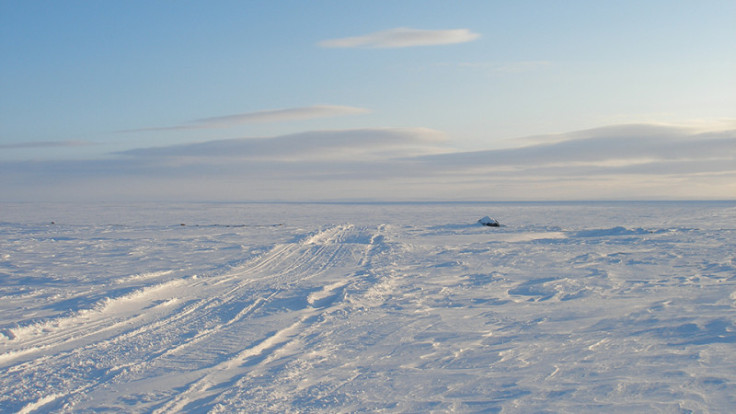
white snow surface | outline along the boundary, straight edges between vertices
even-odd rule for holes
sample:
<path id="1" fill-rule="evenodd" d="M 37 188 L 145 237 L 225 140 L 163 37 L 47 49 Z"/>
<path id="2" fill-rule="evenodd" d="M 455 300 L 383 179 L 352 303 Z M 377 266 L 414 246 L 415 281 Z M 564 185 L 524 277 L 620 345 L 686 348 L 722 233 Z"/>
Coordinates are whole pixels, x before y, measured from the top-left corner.
<path id="1" fill-rule="evenodd" d="M 0 412 L 250 412 L 622 412 L 733 412 L 736 408 L 736 202 L 598 203 L 296 204 L 0 204 Z M 505 227 L 492 228 L 476 223 L 484 214 L 499 218 Z"/>

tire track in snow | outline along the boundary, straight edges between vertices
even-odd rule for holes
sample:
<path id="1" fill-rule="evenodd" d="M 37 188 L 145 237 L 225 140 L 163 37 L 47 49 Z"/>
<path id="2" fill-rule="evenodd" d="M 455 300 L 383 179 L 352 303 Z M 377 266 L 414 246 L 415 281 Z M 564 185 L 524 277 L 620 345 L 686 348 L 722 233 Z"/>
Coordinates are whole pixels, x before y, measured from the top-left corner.
<path id="1" fill-rule="evenodd" d="M 153 334 L 170 328 L 189 325 L 193 319 L 201 319 L 214 312 L 206 312 L 207 308 L 216 311 L 218 308 L 212 304 L 221 300 L 216 295 L 201 294 L 193 295 L 184 302 L 190 304 L 180 307 L 176 307 L 175 312 L 167 316 L 156 315 L 159 319 L 150 325 L 144 314 L 139 314 L 127 319 L 116 322 L 111 326 L 104 326 L 112 322 L 110 318 L 100 317 L 98 321 L 84 324 L 85 318 L 69 319 L 76 321 L 76 329 L 58 329 L 58 335 L 44 336 L 39 338 L 45 342 L 28 348 L 28 342 L 17 342 L 13 345 L 20 351 L 14 351 L 4 354 L 6 364 L 18 363 L 21 356 L 27 357 L 43 351 L 44 356 L 34 359 L 23 358 L 20 365 L 10 366 L 9 370 L 31 374 L 35 371 L 46 371 L 53 366 L 73 366 L 77 364 L 73 361 L 80 350 L 93 355 L 95 352 L 104 355 L 111 345 L 128 342 L 134 338 Z M 255 268 L 261 267 L 263 262 L 276 262 L 283 250 L 279 245 L 268 252 L 248 263 Z M 97 336 L 104 331 L 111 331 L 111 327 L 133 325 L 131 330 L 98 340 L 90 340 L 90 336 Z M 108 371 L 118 371 L 147 364 L 150 358 L 146 357 L 139 360 L 110 367 Z M 189 279 L 185 291 L 194 292 L 212 282 L 211 279 Z M 214 278 L 216 285 L 237 279 L 237 277 Z M 229 290 L 233 292 L 242 287 L 242 283 L 235 287 Z M 84 386 L 76 389 L 83 390 L 91 388 L 91 386 Z M 0 408 L 4 407 L 2 401 L 0 401 Z M 176 280 L 172 283 L 178 283 L 183 280 Z M 70 392 L 67 397 L 77 392 Z M 83 313 L 94 312 L 94 309 Z M 146 310 L 143 305 L 140 310 Z M 89 341 L 85 346 L 84 340 Z M 49 400 L 44 400 L 47 405 Z M 212 288 L 206 290 L 212 292 Z"/>
<path id="2" fill-rule="evenodd" d="M 240 376 L 234 374 L 231 381 L 223 383 L 217 389 L 224 390 L 218 395 L 199 395 L 185 404 L 176 406 L 187 410 L 200 411 L 214 410 L 246 412 L 254 407 L 231 406 L 232 401 L 252 401 L 254 397 L 250 393 L 259 388 L 258 384 L 264 377 L 298 382 L 288 386 L 301 390 L 306 386 L 298 381 L 302 373 L 311 366 L 310 359 L 325 357 L 334 353 L 336 344 L 332 344 L 329 338 L 336 322 L 340 326 L 343 322 L 338 322 L 354 312 L 363 312 L 364 306 L 356 306 L 350 295 L 361 296 L 381 278 L 373 273 L 373 269 L 383 274 L 382 267 L 375 267 L 374 258 L 379 254 L 388 250 L 384 238 L 385 226 L 381 226 L 369 237 L 358 238 L 365 246 L 358 257 L 353 257 L 351 271 L 332 283 L 325 284 L 321 290 L 315 291 L 308 295 L 307 300 L 311 307 L 306 310 L 305 317 L 309 323 L 302 323 L 299 333 L 274 347 L 267 349 L 257 358 L 252 359 L 258 363 L 248 365 L 248 370 L 242 370 Z M 346 375 L 330 376 L 330 383 L 328 387 L 334 391 L 347 385 L 353 379 L 361 375 L 360 371 L 350 368 Z M 279 409 L 271 404 L 273 401 L 267 402 L 275 411 Z M 352 240 L 348 234 L 347 240 Z M 320 380 L 322 386 L 326 385 Z"/>
<path id="3" fill-rule="evenodd" d="M 346 288 L 347 282 L 333 282 L 319 292 L 306 286 L 329 270 L 337 270 L 339 276 L 348 276 L 354 272 L 356 263 L 364 266 L 376 235 L 365 235 L 365 231 L 349 225 L 331 227 L 315 233 L 299 241 L 278 245 L 227 273 L 217 277 L 177 280 L 180 285 L 169 299 L 175 302 L 152 320 L 143 316 L 147 306 L 141 306 L 128 318 L 100 330 L 100 325 L 80 324 L 80 330 L 66 331 L 67 343 L 82 344 L 82 352 L 69 350 L 60 346 L 59 337 L 49 339 L 49 347 L 44 349 L 45 357 L 28 361 L 13 368 L 25 372 L 34 371 L 40 373 L 51 370 L 55 367 L 74 366 L 80 355 L 106 355 L 115 347 L 122 349 L 121 355 L 139 343 L 159 341 L 159 346 L 152 354 L 128 356 L 106 368 L 103 374 L 81 376 L 65 386 L 66 392 L 57 395 L 53 403 L 58 405 L 66 401 L 79 401 L 104 382 L 125 381 L 131 377 L 131 372 L 143 372 L 152 367 L 168 365 L 162 362 L 178 356 L 182 364 L 197 358 L 186 353 L 191 345 L 198 344 L 197 354 L 217 363 L 200 367 L 205 373 L 222 366 L 222 362 L 217 362 L 217 355 L 233 355 L 226 347 L 233 344 L 243 326 L 241 322 L 264 310 L 285 293 L 303 296 L 305 308 L 296 310 L 301 322 L 276 332 L 250 351 L 244 350 L 235 353 L 235 359 L 252 357 L 288 341 L 290 332 L 298 327 L 304 328 L 305 321 L 314 321 Z M 188 338 L 186 333 L 192 325 L 205 327 Z M 50 402 L 42 396 L 25 400 L 26 405 L 35 401 Z M 222 315 L 230 313 L 230 308 L 240 308 L 222 321 Z M 131 328 L 122 332 L 117 328 L 127 327 Z M 207 358 L 208 349 L 213 353 Z M 347 240 L 356 243 L 341 243 Z"/>
<path id="4" fill-rule="evenodd" d="M 183 392 L 153 413 L 182 412 L 190 402 L 209 397 L 208 390 L 215 388 L 224 383 L 231 382 L 233 378 L 240 375 L 240 367 L 246 364 L 250 358 L 257 357 L 267 352 L 273 352 L 273 348 L 282 346 L 289 341 L 289 338 L 295 335 L 304 323 L 315 316 L 310 312 L 291 325 L 283 329 L 276 331 L 271 335 L 250 348 L 245 349 L 233 357 L 206 369 L 203 376 L 192 384 Z"/>
<path id="5" fill-rule="evenodd" d="M 217 299 L 207 301 L 207 305 L 201 303 L 198 309 L 205 308 L 210 315 L 218 316 L 222 314 L 221 310 L 232 303 L 239 301 L 243 296 L 237 292 L 247 288 L 252 290 L 254 283 L 262 283 L 268 280 L 282 278 L 312 260 L 312 254 L 305 252 L 295 258 L 298 252 L 298 244 L 276 246 L 269 252 L 259 259 L 247 264 L 214 282 L 212 286 L 218 286 L 230 281 L 240 281 L 226 292 L 211 295 Z M 265 293 L 252 295 L 255 299 L 231 318 L 208 329 L 199 332 L 191 339 L 162 353 L 160 357 L 169 357 L 182 351 L 213 336 L 220 334 L 223 329 L 235 324 L 264 306 L 281 293 L 282 289 L 274 290 L 272 285 L 268 285 Z M 284 269 L 278 269 L 285 263 L 294 263 Z M 320 266 L 319 271 L 324 270 L 327 266 Z M 330 229 L 330 233 L 335 233 L 334 229 Z M 247 276 L 247 280 L 242 279 Z M 319 252 L 316 256 L 320 256 Z"/>
<path id="6" fill-rule="evenodd" d="M 174 397 L 157 410 L 157 412 L 173 412 L 192 409 L 202 409 L 198 405 L 215 398 L 232 384 L 247 383 L 249 378 L 261 368 L 284 355 L 297 352 L 305 337 L 313 335 L 321 330 L 321 326 L 330 314 L 337 312 L 346 306 L 345 302 L 338 299 L 343 298 L 345 290 L 357 282 L 350 278 L 362 274 L 356 267 L 366 267 L 377 242 L 381 240 L 376 234 L 362 238 L 366 243 L 357 258 L 346 254 L 351 245 L 339 242 L 349 237 L 356 230 L 351 226 L 338 228 L 333 228 L 310 237 L 300 244 L 304 246 L 318 245 L 316 249 L 309 248 L 308 255 L 301 255 L 298 260 L 286 266 L 288 270 L 296 273 L 290 275 L 290 280 L 300 282 L 311 279 L 343 261 L 349 262 L 350 274 L 340 274 L 341 279 L 322 286 L 320 290 L 295 289 L 305 295 L 306 303 L 304 308 L 291 311 L 300 315 L 296 321 L 282 329 L 272 332 L 254 344 L 215 366 L 205 368 L 198 380 L 192 381 L 186 388 L 185 392 Z M 290 348 L 297 350 L 286 351 Z M 332 245 L 332 249 L 325 247 Z"/>
<path id="7" fill-rule="evenodd" d="M 83 344 L 85 339 L 91 336 L 99 336 L 103 333 L 128 325 L 135 325 L 136 321 L 146 318 L 141 312 L 151 306 L 157 298 L 154 294 L 182 284 L 184 279 L 178 279 L 164 283 L 144 287 L 121 297 L 101 301 L 93 308 L 79 311 L 74 315 L 52 319 L 27 326 L 11 329 L 14 339 L 8 342 L 9 351 L 0 355 L 0 364 L 5 365 L 11 363 L 20 356 L 40 352 L 53 353 L 53 349 L 58 348 L 65 349 L 72 348 L 74 344 Z M 297 250 L 287 245 L 277 245 L 268 252 L 244 265 L 240 271 L 216 278 L 212 285 L 217 286 L 234 280 L 241 281 L 243 275 L 251 274 L 268 268 L 270 264 L 281 262 L 289 258 Z M 215 296 L 198 301 L 196 305 L 185 308 L 179 313 L 171 315 L 169 319 L 160 320 L 154 324 L 159 327 L 172 324 L 182 317 L 196 312 L 223 298 L 234 298 L 234 293 L 252 281 L 248 280 L 233 287 L 223 295 Z M 111 307 L 131 302 L 139 302 L 137 309 L 129 312 L 134 314 L 127 319 L 116 320 L 105 315 L 121 316 L 112 312 Z M 196 290 L 211 282 L 207 279 L 192 279 L 186 290 Z M 170 299 L 179 299 L 169 294 Z M 142 333 L 134 329 L 134 333 Z M 146 325 L 142 320 L 140 325 Z M 119 334 L 122 338 L 126 334 Z"/>

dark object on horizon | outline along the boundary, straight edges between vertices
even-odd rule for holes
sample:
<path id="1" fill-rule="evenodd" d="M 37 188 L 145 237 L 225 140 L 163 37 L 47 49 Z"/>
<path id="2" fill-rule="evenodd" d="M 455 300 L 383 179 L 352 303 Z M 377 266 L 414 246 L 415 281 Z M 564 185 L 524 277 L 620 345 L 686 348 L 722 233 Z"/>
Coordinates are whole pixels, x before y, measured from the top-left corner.
<path id="1" fill-rule="evenodd" d="M 500 227 L 500 223 L 496 220 L 487 216 L 486 216 L 477 221 L 481 224 L 485 226 L 496 227 Z"/>

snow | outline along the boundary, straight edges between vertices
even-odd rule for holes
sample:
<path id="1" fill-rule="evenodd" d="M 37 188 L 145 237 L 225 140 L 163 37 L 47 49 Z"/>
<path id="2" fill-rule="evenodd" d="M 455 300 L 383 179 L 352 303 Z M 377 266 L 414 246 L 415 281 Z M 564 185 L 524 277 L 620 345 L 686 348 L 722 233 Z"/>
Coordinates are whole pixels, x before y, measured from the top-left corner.
<path id="1" fill-rule="evenodd" d="M 0 204 L 0 412 L 448 412 L 731 412 L 736 405 L 736 202 L 580 203 L 248 204 Z M 498 229 L 477 225 L 477 218 L 490 213 L 505 224 Z"/>

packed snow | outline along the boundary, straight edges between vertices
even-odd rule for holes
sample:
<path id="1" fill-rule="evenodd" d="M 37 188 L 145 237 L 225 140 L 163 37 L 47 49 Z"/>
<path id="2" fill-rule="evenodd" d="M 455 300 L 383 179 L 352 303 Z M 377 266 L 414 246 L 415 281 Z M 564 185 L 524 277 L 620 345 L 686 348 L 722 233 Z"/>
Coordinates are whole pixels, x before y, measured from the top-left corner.
<path id="1" fill-rule="evenodd" d="M 0 412 L 406 412 L 732 412 L 736 407 L 736 202 L 620 202 L 616 203 L 212 204 L 0 204 Z M 477 218 L 489 215 L 504 224 L 500 227 L 482 226 Z"/>

